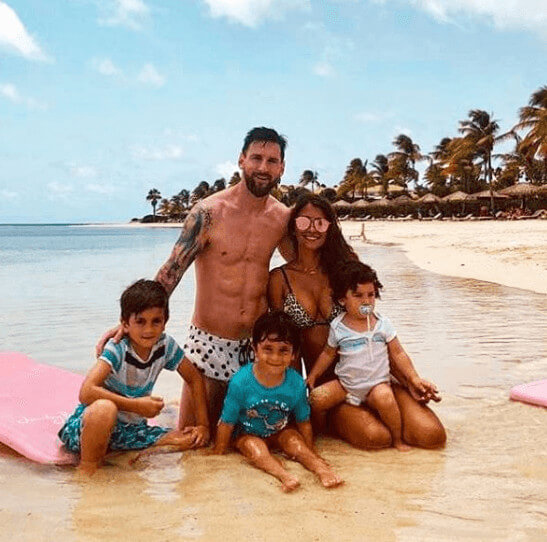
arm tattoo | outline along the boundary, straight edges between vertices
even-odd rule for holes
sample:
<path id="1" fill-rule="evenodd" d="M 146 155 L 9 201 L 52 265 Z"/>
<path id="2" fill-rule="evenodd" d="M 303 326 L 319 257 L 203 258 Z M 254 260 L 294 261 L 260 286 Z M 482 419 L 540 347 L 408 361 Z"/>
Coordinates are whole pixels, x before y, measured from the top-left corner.
<path id="1" fill-rule="evenodd" d="M 211 211 L 199 203 L 194 210 L 190 213 L 184 222 L 180 236 L 175 245 L 169 258 L 157 273 L 156 278 L 164 287 L 169 295 L 177 286 L 185 272 L 194 260 L 197 255 L 205 246 L 207 233 L 210 229 L 211 225 Z"/>

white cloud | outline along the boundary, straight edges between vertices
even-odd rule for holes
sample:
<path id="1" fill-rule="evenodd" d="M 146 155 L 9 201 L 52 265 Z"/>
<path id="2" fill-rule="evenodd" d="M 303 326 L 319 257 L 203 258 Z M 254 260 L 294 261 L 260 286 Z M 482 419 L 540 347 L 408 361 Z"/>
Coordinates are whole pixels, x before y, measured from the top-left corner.
<path id="1" fill-rule="evenodd" d="M 7 99 L 16 104 L 26 105 L 30 109 L 41 110 L 45 110 L 47 107 L 42 103 L 38 101 L 33 98 L 27 97 L 23 97 L 19 92 L 17 88 L 13 84 L 9 83 L 0 84 L 0 95 Z"/>
<path id="2" fill-rule="evenodd" d="M 0 94 L 11 101 L 15 103 L 22 103 L 22 98 L 19 94 L 18 90 L 16 88 L 13 84 L 0 84 Z"/>
<path id="3" fill-rule="evenodd" d="M 318 62 L 313 68 L 313 72 L 317 75 L 323 77 L 329 77 L 333 76 L 335 72 L 333 67 L 330 63 L 326 62 Z"/>
<path id="4" fill-rule="evenodd" d="M 234 172 L 239 171 L 239 166 L 234 163 L 230 161 L 227 161 L 216 165 L 215 172 L 228 181 L 232 176 Z"/>
<path id="5" fill-rule="evenodd" d="M 165 84 L 166 78 L 157 71 L 155 67 L 151 64 L 146 64 L 142 69 L 138 76 L 138 79 L 141 83 L 157 87 L 159 88 Z"/>
<path id="6" fill-rule="evenodd" d="M 28 32 L 16 13 L 16 12 L 5 3 L 0 1 L 0 46 L 17 53 L 28 59 L 33 60 L 46 61 L 48 58 L 41 49 L 34 39 Z"/>
<path id="7" fill-rule="evenodd" d="M 92 65 L 95 70 L 99 73 L 106 76 L 117 76 L 122 75 L 121 70 L 108 58 L 93 58 L 92 61 Z"/>
<path id="8" fill-rule="evenodd" d="M 85 186 L 85 190 L 95 193 L 104 195 L 111 194 L 115 192 L 115 188 L 111 185 L 103 185 L 94 183 L 90 183 Z"/>
<path id="9" fill-rule="evenodd" d="M 256 27 L 265 20 L 269 18 L 279 19 L 285 12 L 293 10 L 302 10 L 310 8 L 310 0 L 204 0 L 208 6 L 211 16 L 217 18 L 224 17 L 231 21 L 250 27 Z"/>
<path id="10" fill-rule="evenodd" d="M 408 3 L 428 13 L 436 19 L 442 22 L 451 22 L 456 16 L 476 16 L 490 20 L 499 29 L 529 30 L 537 32 L 547 40 L 547 2 L 543 0 L 420 0 L 403 0 Z M 386 3 L 394 0 L 375 0 L 376 3 Z"/>
<path id="11" fill-rule="evenodd" d="M 84 166 L 73 165 L 69 165 L 69 171 L 72 176 L 78 178 L 89 178 L 96 177 L 97 173 L 96 169 L 90 166 L 82 165 Z"/>
<path id="12" fill-rule="evenodd" d="M 10 200 L 19 197 L 19 193 L 8 190 L 0 190 L 0 199 L 8 199 Z"/>
<path id="13" fill-rule="evenodd" d="M 137 146 L 133 147 L 132 152 L 133 158 L 153 161 L 172 160 L 177 160 L 182 158 L 184 154 L 183 148 L 177 145 L 169 144 L 162 147 L 153 148 L 149 147 Z"/>
<path id="14" fill-rule="evenodd" d="M 105 4 L 100 4 L 105 13 L 105 15 L 99 19 L 99 23 L 108 26 L 124 26 L 135 30 L 139 30 L 149 15 L 150 11 L 149 7 L 141 0 L 110 0 Z"/>
<path id="15" fill-rule="evenodd" d="M 402 134 L 406 135 L 410 137 L 412 136 L 412 130 L 409 128 L 400 125 L 396 125 L 393 130 L 393 135 L 396 136 Z"/>

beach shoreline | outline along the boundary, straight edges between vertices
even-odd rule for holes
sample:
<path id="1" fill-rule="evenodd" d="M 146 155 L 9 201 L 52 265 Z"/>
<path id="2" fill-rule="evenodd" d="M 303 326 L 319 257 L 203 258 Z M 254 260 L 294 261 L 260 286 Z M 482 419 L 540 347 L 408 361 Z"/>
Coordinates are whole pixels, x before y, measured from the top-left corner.
<path id="1" fill-rule="evenodd" d="M 422 269 L 442 275 L 479 280 L 540 293 L 547 294 L 547 220 L 505 221 L 422 221 L 416 220 L 400 222 L 384 220 L 364 221 L 342 220 L 341 224 L 344 235 L 354 245 L 363 248 L 368 243 L 399 246 L 410 260 Z M 118 227 L 171 228 L 180 228 L 182 223 L 129 223 Z M 364 225 L 366 241 L 356 238 Z"/>

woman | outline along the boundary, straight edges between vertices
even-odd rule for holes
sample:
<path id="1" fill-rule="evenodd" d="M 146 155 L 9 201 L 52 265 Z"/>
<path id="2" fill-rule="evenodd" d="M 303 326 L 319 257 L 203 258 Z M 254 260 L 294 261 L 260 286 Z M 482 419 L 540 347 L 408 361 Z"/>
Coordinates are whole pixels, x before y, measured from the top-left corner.
<path id="1" fill-rule="evenodd" d="M 303 361 L 308 374 L 327 341 L 329 323 L 343 309 L 333 303 L 331 296 L 331 286 L 336 268 L 342 261 L 358 258 L 341 233 L 334 210 L 325 198 L 310 193 L 300 197 L 292 210 L 288 225 L 288 230 L 294 245 L 296 257 L 285 265 L 271 271 L 268 290 L 270 308 L 284 310 L 301 330 Z M 381 448 L 391 446 L 391 435 L 387 428 L 371 410 L 362 405 L 358 407 L 343 403 L 330 411 L 330 426 L 339 436 L 354 446 L 365 449 Z M 393 390 L 402 415 L 404 440 L 410 445 L 426 448 L 437 448 L 445 445 L 446 435 L 443 426 L 435 414 L 424 404 L 418 403 L 419 390 L 407 389 L 402 385 L 394 384 Z M 391 373 L 404 385 L 415 368 L 406 369 L 391 365 Z M 333 379 L 332 369 L 318 383 Z"/>

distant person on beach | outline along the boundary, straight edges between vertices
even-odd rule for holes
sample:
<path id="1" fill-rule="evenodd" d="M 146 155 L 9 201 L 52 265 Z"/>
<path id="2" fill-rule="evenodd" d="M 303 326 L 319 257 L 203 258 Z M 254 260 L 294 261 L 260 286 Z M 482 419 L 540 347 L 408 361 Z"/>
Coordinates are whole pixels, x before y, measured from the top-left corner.
<path id="1" fill-rule="evenodd" d="M 239 369 L 246 355 L 246 348 L 254 322 L 267 308 L 266 292 L 270 259 L 275 249 L 281 245 L 285 236 L 289 209 L 270 195 L 270 191 L 277 185 L 284 171 L 285 138 L 270 128 L 258 127 L 248 131 L 238 158 L 243 180 L 236 185 L 213 195 L 195 205 L 183 224 L 181 234 L 169 258 L 157 273 L 156 278 L 170 295 L 190 265 L 195 261 L 196 291 L 194 312 L 184 350 L 187 357 L 205 376 L 207 399 L 211 423 L 215 424 L 219 416 L 228 381 Z M 190 391 L 184 386 L 181 401 L 179 427 L 193 426 L 196 422 Z M 108 337 L 122 338 L 123 330 L 119 327 L 106 333 L 97 346 L 99 351 Z M 284 246 L 291 246 L 287 239 Z"/>
<path id="2" fill-rule="evenodd" d="M 228 448 L 233 435 L 233 445 L 254 465 L 280 480 L 284 491 L 292 491 L 300 485 L 298 478 L 285 469 L 281 462 L 270 454 L 270 448 L 281 449 L 289 458 L 294 459 L 316 475 L 323 486 L 328 488 L 340 485 L 343 481 L 314 450 L 311 424 L 309 420 L 310 412 L 304 380 L 290 365 L 299 353 L 299 331 L 283 311 L 264 313 L 255 323 L 252 335 L 252 344 L 255 355 L 255 361 L 246 365 L 237 372 L 230 381 L 223 408 L 212 453 L 224 454 Z M 293 416 L 296 423 L 296 428 L 291 427 L 288 419 Z"/>
<path id="3" fill-rule="evenodd" d="M 205 445 L 209 439 L 209 426 L 203 376 L 184 355 L 181 349 L 172 337 L 163 332 L 169 316 L 168 297 L 162 285 L 155 281 L 139 280 L 124 291 L 121 297 L 121 323 L 125 336 L 118 344 L 110 340 L 94 366 L 87 375 L 81 387 L 79 398 L 81 402 L 59 431 L 59 437 L 67 449 L 80 454 L 80 470 L 92 475 L 101 464 L 108 450 L 140 450 L 154 446 L 176 446 L 180 451 Z M 150 395 L 156 380 L 163 369 L 178 372 L 188 385 L 195 404 L 196 425 L 176 432 L 160 426 L 149 426 L 146 420 L 159 414 L 164 406 L 164 399 Z"/>
<path id="4" fill-rule="evenodd" d="M 288 224 L 288 237 L 292 241 L 295 257 L 286 264 L 273 270 L 270 275 L 268 290 L 270 308 L 284 310 L 301 330 L 302 346 L 301 352 L 307 375 L 311 373 L 314 364 L 327 343 L 330 323 L 342 313 L 343 307 L 331 297 L 336 285 L 336 271 L 342 262 L 359 260 L 342 235 L 334 209 L 326 199 L 314 194 L 305 194 L 298 199 L 291 212 Z M 401 356 L 395 356 L 391 361 L 390 373 L 399 381 L 391 387 L 402 417 L 403 440 L 414 447 L 437 448 L 444 445 L 447 436 L 440 421 L 427 404 L 431 397 L 422 386 L 412 363 Z M 391 432 L 378 416 L 377 412 L 364 403 L 357 406 L 344 401 L 329 410 L 327 418 L 329 430 L 356 447 L 364 449 L 376 449 L 392 446 Z M 319 385 L 336 379 L 332 366 L 314 383 Z M 301 372 L 300 362 L 293 366 Z M 316 422 L 312 411 L 312 423 Z"/>
<path id="5" fill-rule="evenodd" d="M 343 307 L 344 311 L 330 322 L 328 341 L 306 380 L 311 390 L 310 402 L 319 425 L 326 426 L 326 412 L 335 406 L 344 402 L 356 406 L 364 404 L 376 412 L 391 434 L 393 446 L 401 452 L 412 449 L 403 441 L 401 413 L 390 384 L 390 360 L 400 367 L 406 367 L 412 378 L 411 386 L 421 394 L 420 400 L 440 400 L 435 386 L 429 382 L 421 379 L 412 369 L 411 360 L 399 342 L 396 332 L 388 318 L 375 311 L 375 300 L 379 297 L 382 286 L 373 269 L 358 261 L 350 261 L 338 267 L 333 287 L 333 299 Z M 339 359 L 335 367 L 336 378 L 317 387 L 315 382 L 333 363 L 338 354 Z"/>

